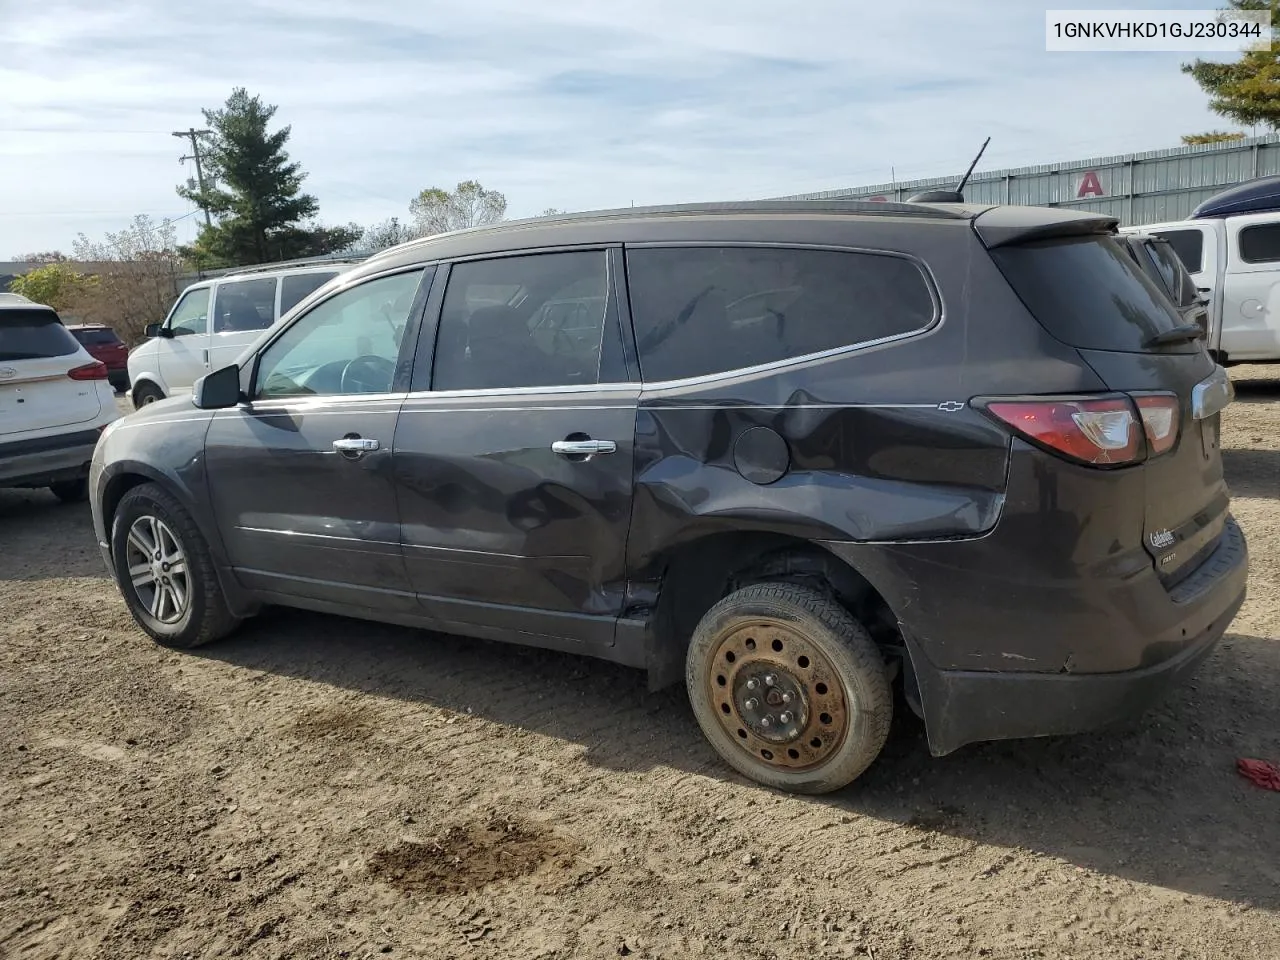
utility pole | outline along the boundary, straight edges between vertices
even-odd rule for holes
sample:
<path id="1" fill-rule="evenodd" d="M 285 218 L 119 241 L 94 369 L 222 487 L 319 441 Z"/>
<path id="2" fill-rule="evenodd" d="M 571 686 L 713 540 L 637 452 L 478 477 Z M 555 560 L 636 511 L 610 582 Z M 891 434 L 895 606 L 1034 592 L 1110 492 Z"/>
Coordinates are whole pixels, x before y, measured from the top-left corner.
<path id="1" fill-rule="evenodd" d="M 191 128 L 187 131 L 175 131 L 171 134 L 175 137 L 189 139 L 192 146 L 192 155 L 180 157 L 180 163 L 189 159 L 194 160 L 200 194 L 203 199 L 205 192 L 205 183 L 202 170 L 200 150 L 198 137 L 212 132 L 208 129 L 202 130 Z M 210 215 L 207 206 L 203 211 L 207 227 L 212 228 Z"/>

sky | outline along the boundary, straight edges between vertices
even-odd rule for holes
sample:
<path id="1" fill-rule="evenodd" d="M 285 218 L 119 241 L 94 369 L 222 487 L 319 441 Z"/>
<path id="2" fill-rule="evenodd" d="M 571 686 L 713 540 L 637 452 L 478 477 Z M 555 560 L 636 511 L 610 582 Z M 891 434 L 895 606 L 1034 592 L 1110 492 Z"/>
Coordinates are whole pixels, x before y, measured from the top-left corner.
<path id="1" fill-rule="evenodd" d="M 174 188 L 194 173 L 172 131 L 204 124 L 200 109 L 220 106 L 236 85 L 278 106 L 277 122 L 293 127 L 288 150 L 308 174 L 304 188 L 318 198 L 323 223 L 368 223 L 408 214 L 408 201 L 423 188 L 474 179 L 507 195 L 509 216 L 536 215 L 547 207 L 577 210 L 660 203 L 757 198 L 886 182 L 961 173 L 987 135 L 993 138 L 979 171 L 1177 146 L 1181 134 L 1233 127 L 1207 110 L 1206 96 L 1178 67 L 1193 55 L 1172 53 L 1046 53 L 1044 9 L 1085 4 L 944 0 L 868 4 L 837 0 L 785 4 L 772 0 L 368 0 L 0 0 L 0 260 L 34 251 L 69 248 L 78 232 L 97 239 L 141 213 L 175 220 L 180 241 L 193 240 L 199 219 Z M 1092 8 L 1205 8 L 1203 0 L 1095 2 Z"/>

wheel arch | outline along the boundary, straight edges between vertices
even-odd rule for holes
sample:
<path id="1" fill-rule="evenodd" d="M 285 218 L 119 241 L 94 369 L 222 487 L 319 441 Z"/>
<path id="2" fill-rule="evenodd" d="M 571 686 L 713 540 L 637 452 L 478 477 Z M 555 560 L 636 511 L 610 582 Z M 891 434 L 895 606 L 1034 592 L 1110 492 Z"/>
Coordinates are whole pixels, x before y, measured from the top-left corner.
<path id="1" fill-rule="evenodd" d="M 806 584 L 830 595 L 864 625 L 889 657 L 910 658 L 902 641 L 897 616 L 879 589 L 854 564 L 832 552 L 823 542 L 780 533 L 747 531 L 712 533 L 675 545 L 655 558 L 652 575 L 660 584 L 652 621 L 648 666 L 651 689 L 660 689 L 683 678 L 685 652 L 694 629 L 707 610 L 726 595 L 752 583 L 779 581 Z"/>
<path id="2" fill-rule="evenodd" d="M 102 481 L 99 499 L 103 530 L 107 541 L 111 541 L 114 520 L 122 500 L 129 491 L 148 483 L 154 483 L 176 499 L 189 514 L 210 550 L 218 578 L 230 607 L 237 616 L 247 616 L 256 610 L 257 605 L 247 591 L 241 586 L 232 573 L 216 525 L 199 504 L 197 496 L 180 477 L 168 474 L 151 465 L 135 461 L 123 461 L 112 465 L 111 473 Z"/>

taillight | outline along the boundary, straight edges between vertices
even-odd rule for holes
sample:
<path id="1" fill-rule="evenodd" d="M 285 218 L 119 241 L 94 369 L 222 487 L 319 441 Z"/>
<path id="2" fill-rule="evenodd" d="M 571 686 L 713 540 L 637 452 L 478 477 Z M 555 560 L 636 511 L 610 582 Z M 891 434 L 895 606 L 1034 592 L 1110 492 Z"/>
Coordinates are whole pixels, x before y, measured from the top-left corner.
<path id="1" fill-rule="evenodd" d="M 1140 461 L 1144 455 L 1143 437 L 1133 405 L 1125 397 L 1108 398 L 995 400 L 984 403 L 988 412 L 1030 440 L 1082 463 L 1104 466 L 1122 465 Z"/>
<path id="2" fill-rule="evenodd" d="M 1178 435 L 1180 416 L 1180 405 L 1177 397 L 1171 394 L 1138 396 L 1134 398 L 1140 414 L 1147 440 L 1150 455 L 1154 456 L 1166 452 L 1173 447 Z"/>
<path id="3" fill-rule="evenodd" d="M 71 379 L 80 381 L 103 380 L 108 378 L 107 366 L 99 360 L 89 364 L 82 365 L 68 370 L 67 374 Z"/>

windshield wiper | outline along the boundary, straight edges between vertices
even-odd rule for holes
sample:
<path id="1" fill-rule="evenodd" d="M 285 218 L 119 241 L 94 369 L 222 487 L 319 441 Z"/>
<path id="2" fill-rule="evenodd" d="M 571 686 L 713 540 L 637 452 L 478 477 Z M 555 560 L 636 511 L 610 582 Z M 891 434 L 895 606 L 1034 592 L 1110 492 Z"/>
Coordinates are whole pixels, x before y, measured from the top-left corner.
<path id="1" fill-rule="evenodd" d="M 1181 343 L 1201 338 L 1205 335 L 1203 330 L 1198 324 L 1190 323 L 1177 326 L 1150 337 L 1145 343 L 1146 348 Z"/>

